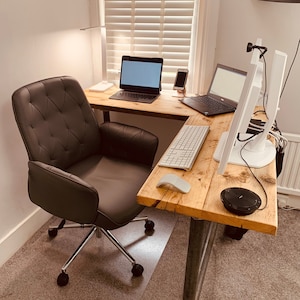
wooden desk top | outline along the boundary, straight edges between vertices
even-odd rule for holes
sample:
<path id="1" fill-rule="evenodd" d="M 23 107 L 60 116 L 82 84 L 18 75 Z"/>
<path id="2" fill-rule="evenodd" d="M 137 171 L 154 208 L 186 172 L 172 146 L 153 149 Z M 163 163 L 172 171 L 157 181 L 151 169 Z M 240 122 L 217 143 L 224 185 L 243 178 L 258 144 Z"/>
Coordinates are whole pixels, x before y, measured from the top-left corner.
<path id="1" fill-rule="evenodd" d="M 109 99 L 112 94 L 118 90 L 118 89 L 114 87 L 104 92 L 98 92 L 86 91 L 86 95 L 90 104 L 93 108 L 100 109 L 104 111 L 111 111 L 124 112 L 134 114 L 144 115 L 175 119 L 182 120 L 186 120 L 189 116 L 197 114 L 195 111 L 179 102 L 178 98 L 170 96 L 170 93 L 162 93 L 154 102 L 150 104 L 135 102 L 115 100 Z"/>
<path id="2" fill-rule="evenodd" d="M 270 234 L 276 234 L 278 224 L 277 213 L 277 195 L 275 161 L 262 169 L 252 169 L 254 173 L 262 183 L 268 195 L 267 208 L 259 210 L 248 216 L 236 216 L 225 209 L 220 199 L 220 193 L 224 188 L 235 186 L 247 188 L 258 194 L 262 200 L 262 208 L 266 202 L 265 194 L 247 167 L 243 167 L 229 164 L 223 176 L 216 173 L 218 164 L 212 157 L 222 132 L 228 130 L 233 114 L 226 114 L 213 117 L 206 117 L 180 103 L 176 98 L 166 95 L 162 95 L 151 104 L 139 103 L 107 99 L 115 90 L 109 90 L 105 93 L 85 92 L 92 107 L 104 110 L 158 116 L 166 118 L 186 119 L 186 124 L 209 125 L 210 131 L 191 171 L 186 171 L 156 166 L 138 193 L 137 198 L 140 204 L 182 214 L 193 217 L 237 227 L 249 229 Z M 157 183 L 161 177 L 168 173 L 173 173 L 183 178 L 191 184 L 191 189 L 189 193 L 183 194 L 170 189 L 156 188 Z"/>

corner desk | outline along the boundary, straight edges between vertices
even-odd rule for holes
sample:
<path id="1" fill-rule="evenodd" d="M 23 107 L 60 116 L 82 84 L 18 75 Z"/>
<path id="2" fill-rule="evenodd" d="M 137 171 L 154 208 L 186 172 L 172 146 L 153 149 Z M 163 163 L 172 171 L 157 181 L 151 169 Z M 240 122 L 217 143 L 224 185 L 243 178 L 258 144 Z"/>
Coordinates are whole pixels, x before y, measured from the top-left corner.
<path id="1" fill-rule="evenodd" d="M 258 194 L 262 200 L 262 208 L 266 202 L 265 194 L 247 167 L 228 164 L 223 176 L 216 173 L 218 163 L 212 158 L 221 134 L 229 129 L 233 113 L 211 117 L 207 117 L 186 106 L 167 93 L 163 93 L 151 104 L 108 99 L 117 89 L 114 87 L 104 92 L 92 92 L 87 90 L 85 93 L 90 104 L 94 109 L 101 109 L 104 113 L 104 119 L 109 119 L 109 111 L 123 112 L 133 114 L 185 120 L 185 124 L 196 125 L 210 125 L 210 131 L 191 170 L 187 171 L 163 167 L 155 166 L 152 172 L 138 193 L 137 200 L 142 205 L 185 215 L 191 217 L 189 239 L 184 288 L 184 299 L 199 299 L 204 278 L 218 223 L 274 235 L 276 234 L 278 224 L 277 211 L 276 167 L 274 161 L 265 167 L 258 169 L 252 169 L 255 175 L 263 185 L 268 196 L 268 201 L 265 209 L 256 211 L 252 214 L 247 216 L 238 216 L 226 211 L 220 199 L 220 192 L 227 187 L 237 186 L 247 188 Z M 171 189 L 157 188 L 156 185 L 160 178 L 167 173 L 173 173 L 183 178 L 191 184 L 190 193 L 184 194 Z"/>

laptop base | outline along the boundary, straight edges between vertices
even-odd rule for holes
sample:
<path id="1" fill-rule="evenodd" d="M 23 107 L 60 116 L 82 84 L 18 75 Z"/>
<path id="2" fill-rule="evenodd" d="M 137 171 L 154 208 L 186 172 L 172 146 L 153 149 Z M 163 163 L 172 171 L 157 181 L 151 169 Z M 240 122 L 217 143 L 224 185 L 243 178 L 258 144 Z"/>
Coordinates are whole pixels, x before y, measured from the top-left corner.
<path id="1" fill-rule="evenodd" d="M 111 96 L 110 95 L 109 99 L 120 100 L 135 102 L 138 102 L 150 104 L 156 99 L 157 99 L 159 95 L 151 95 L 140 93 L 123 91 L 122 89 Z"/>
<path id="2" fill-rule="evenodd" d="M 210 108 L 207 104 L 208 103 L 203 103 L 202 104 L 201 99 L 206 96 L 196 96 L 198 97 L 193 97 L 185 98 L 179 101 L 191 108 L 205 115 L 206 116 L 211 116 L 234 112 L 236 108 L 235 107 L 226 105 L 222 103 L 214 102 L 216 103 L 211 102 L 211 104 Z M 218 105 L 216 107 L 215 103 L 216 104 Z"/>

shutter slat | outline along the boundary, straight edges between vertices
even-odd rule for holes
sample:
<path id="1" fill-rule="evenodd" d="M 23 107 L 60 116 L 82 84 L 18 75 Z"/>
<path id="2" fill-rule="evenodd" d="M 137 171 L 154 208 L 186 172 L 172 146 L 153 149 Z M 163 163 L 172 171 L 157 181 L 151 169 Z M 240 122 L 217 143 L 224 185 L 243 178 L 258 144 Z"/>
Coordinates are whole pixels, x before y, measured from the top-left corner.
<path id="1" fill-rule="evenodd" d="M 194 4 L 194 0 L 165 0 L 159 1 L 153 0 L 149 1 L 141 0 L 105 0 L 105 19 L 107 31 L 107 62 L 108 70 L 119 70 L 122 55 L 129 55 L 155 57 L 163 57 L 164 59 L 162 82 L 164 89 L 164 84 L 169 87 L 173 84 L 177 68 L 187 68 L 190 54 L 190 44 Z M 115 71 L 108 74 L 110 80 L 116 79 Z"/>

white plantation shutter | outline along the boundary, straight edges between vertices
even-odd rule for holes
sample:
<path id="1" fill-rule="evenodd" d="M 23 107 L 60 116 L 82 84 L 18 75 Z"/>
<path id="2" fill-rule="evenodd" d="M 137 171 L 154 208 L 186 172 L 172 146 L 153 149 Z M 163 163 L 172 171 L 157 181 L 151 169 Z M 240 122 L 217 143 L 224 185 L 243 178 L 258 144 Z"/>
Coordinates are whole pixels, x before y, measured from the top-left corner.
<path id="1" fill-rule="evenodd" d="M 119 80 L 115 70 L 120 70 L 121 59 L 122 55 L 142 56 L 151 57 L 162 57 L 164 60 L 163 75 L 162 80 L 163 89 L 171 89 L 175 78 L 176 72 L 178 68 L 188 68 L 190 55 L 192 27 L 195 0 L 164 0 L 160 1 L 152 0 L 105 0 L 105 16 L 107 43 L 107 58 L 108 80 Z"/>

